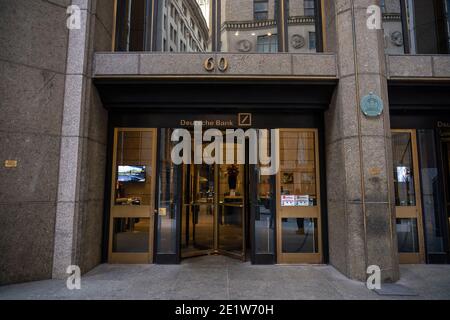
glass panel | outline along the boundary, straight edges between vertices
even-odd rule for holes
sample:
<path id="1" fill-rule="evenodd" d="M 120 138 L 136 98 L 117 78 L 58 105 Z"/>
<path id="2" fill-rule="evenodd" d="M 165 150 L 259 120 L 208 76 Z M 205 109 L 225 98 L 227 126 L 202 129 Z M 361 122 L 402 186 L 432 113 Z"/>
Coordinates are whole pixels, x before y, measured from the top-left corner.
<path id="1" fill-rule="evenodd" d="M 219 249 L 230 251 L 240 254 L 243 252 L 243 238 L 244 216 L 243 217 L 245 188 L 244 183 L 245 168 L 243 164 L 237 164 L 235 160 L 235 164 L 219 165 L 219 214 L 218 221 Z M 234 151 L 235 159 L 237 158 L 238 143 L 225 143 L 223 154 L 227 155 L 227 147 Z"/>
<path id="2" fill-rule="evenodd" d="M 386 51 L 391 54 L 402 53 L 403 43 L 404 37 L 408 41 L 410 54 L 427 54 L 448 53 L 450 48 L 448 35 L 449 25 L 448 14 L 449 0 L 438 0 L 434 1 L 426 0 L 384 0 L 385 11 L 383 15 L 384 19 L 384 24 L 386 44 Z M 405 28 L 407 35 L 403 36 L 402 20 L 400 15 L 401 9 L 405 10 L 402 14 L 406 22 Z M 403 8 L 400 7 L 403 1 Z"/>
<path id="3" fill-rule="evenodd" d="M 253 216 L 255 221 L 254 232 L 254 250 L 255 254 L 275 254 L 275 222 L 276 204 L 274 200 L 275 189 L 275 176 L 261 175 L 261 169 L 266 166 L 259 164 L 249 166 L 249 180 L 250 188 L 249 190 L 251 215 Z M 271 137 L 270 136 L 270 132 L 268 129 L 267 150 L 270 150 Z"/>
<path id="4" fill-rule="evenodd" d="M 419 248 L 417 228 L 417 219 L 413 218 L 406 219 L 396 219 L 396 226 L 398 245 L 398 250 L 400 253 L 404 253 L 419 252 Z"/>
<path id="5" fill-rule="evenodd" d="M 256 198 L 251 200 L 252 210 L 254 210 L 255 224 L 255 254 L 274 254 L 274 231 L 275 225 L 274 221 L 275 213 L 275 206 L 273 196 L 274 192 L 273 190 L 274 186 L 271 176 L 262 176 L 259 166 L 251 166 L 252 174 L 252 178 L 254 182 L 251 187 L 255 186 L 257 190 L 250 190 L 250 192 L 255 194 Z"/>
<path id="6" fill-rule="evenodd" d="M 145 22 L 145 15 L 146 9 L 145 0 L 119 0 L 117 4 L 117 34 L 116 51 L 144 51 L 144 40 L 145 34 L 144 30 Z"/>
<path id="7" fill-rule="evenodd" d="M 442 195 L 441 184 L 438 168 L 438 163 L 436 145 L 434 130 L 418 130 L 417 134 L 418 138 L 421 179 L 422 205 L 426 240 L 427 252 L 430 253 L 444 252 L 444 233 L 447 224 L 443 218 L 444 207 Z"/>
<path id="8" fill-rule="evenodd" d="M 160 148 L 159 163 L 158 210 L 157 253 L 172 254 L 177 253 L 176 242 L 177 233 L 176 226 L 176 219 L 177 213 L 181 204 L 180 194 L 181 178 L 181 166 L 174 165 L 171 160 L 171 150 L 175 143 L 171 141 L 171 137 L 172 129 L 160 129 Z"/>
<path id="9" fill-rule="evenodd" d="M 315 13 L 315 0 L 288 0 L 288 18 L 287 22 L 288 36 L 288 42 L 287 46 L 289 52 L 316 52 Z"/>
<path id="10" fill-rule="evenodd" d="M 445 0 L 445 14 L 444 12 L 446 25 L 447 43 L 447 53 L 450 53 L 450 0 Z"/>
<path id="11" fill-rule="evenodd" d="M 448 53 L 448 40 L 445 35 L 445 29 L 446 25 L 445 18 L 444 5 L 443 0 L 434 1 L 424 0 L 407 0 L 406 3 L 408 22 L 410 49 L 411 53 L 423 54 Z"/>
<path id="12" fill-rule="evenodd" d="M 282 218 L 282 253 L 318 253 L 318 242 L 317 219 L 309 218 Z"/>
<path id="13" fill-rule="evenodd" d="M 153 195 L 151 194 L 152 176 L 152 156 L 153 134 L 149 131 L 119 131 L 117 136 L 116 157 L 116 183 L 114 205 L 150 205 L 153 200 Z"/>
<path id="14" fill-rule="evenodd" d="M 395 196 L 396 206 L 416 206 L 414 180 L 414 171 L 412 155 L 411 134 L 407 132 L 393 132 L 392 135 L 393 160 Z"/>
<path id="15" fill-rule="evenodd" d="M 213 249 L 214 243 L 214 215 L 215 165 L 201 164 L 203 165 L 185 165 L 184 182 L 184 193 L 182 217 L 182 240 L 181 238 L 182 254 L 184 255 L 195 252 L 199 250 L 204 250 Z"/>
<path id="16" fill-rule="evenodd" d="M 130 253 L 143 253 L 149 251 L 149 240 L 150 218 L 114 218 L 113 223 L 113 252 Z"/>
<path id="17" fill-rule="evenodd" d="M 404 45 L 402 24 L 401 9 L 400 0 L 386 0 L 382 2 L 382 6 L 383 24 L 385 43 L 385 49 L 386 53 L 391 54 L 403 54 L 405 51 Z"/>
<path id="18" fill-rule="evenodd" d="M 220 13 L 221 22 L 219 30 L 219 46 L 218 51 L 225 52 L 239 52 L 243 53 L 254 52 L 262 52 L 267 53 L 278 52 L 278 33 L 277 31 L 278 1 L 274 0 L 240 0 L 238 4 L 235 0 L 221 0 Z"/>
<path id="19" fill-rule="evenodd" d="M 212 20 L 211 9 L 212 0 L 162 0 L 158 2 L 158 12 L 156 32 L 156 51 L 171 52 L 207 52 L 212 50 L 211 32 Z"/>
<path id="20" fill-rule="evenodd" d="M 315 133 L 311 131 L 288 131 L 284 130 L 280 132 L 280 172 L 281 182 L 280 186 L 281 190 L 281 207 L 294 207 L 317 206 L 316 181 L 315 142 Z"/>
<path id="21" fill-rule="evenodd" d="M 445 177 L 446 201 L 445 205 L 446 211 L 445 217 L 447 220 L 448 236 L 450 233 L 450 130 L 441 130 L 441 138 L 443 150 L 443 157 L 444 161 L 443 165 L 444 167 Z"/>

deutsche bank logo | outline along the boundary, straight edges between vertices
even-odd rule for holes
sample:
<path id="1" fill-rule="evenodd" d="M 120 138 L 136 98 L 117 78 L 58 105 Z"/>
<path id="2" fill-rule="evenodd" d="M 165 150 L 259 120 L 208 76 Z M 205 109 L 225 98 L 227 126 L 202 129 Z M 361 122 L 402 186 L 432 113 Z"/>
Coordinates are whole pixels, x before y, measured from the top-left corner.
<path id="1" fill-rule="evenodd" d="M 250 113 L 239 113 L 238 116 L 238 125 L 241 126 L 251 126 L 252 124 L 252 114 Z"/>

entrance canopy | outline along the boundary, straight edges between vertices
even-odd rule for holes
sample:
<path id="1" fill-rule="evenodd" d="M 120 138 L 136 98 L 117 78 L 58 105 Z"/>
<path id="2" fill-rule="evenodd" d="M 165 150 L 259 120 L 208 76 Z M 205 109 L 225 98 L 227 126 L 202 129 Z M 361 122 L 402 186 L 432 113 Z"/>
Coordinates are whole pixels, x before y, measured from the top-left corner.
<path id="1" fill-rule="evenodd" d="M 95 83 L 101 97 L 104 107 L 108 109 L 135 109 L 150 108 L 155 111 L 161 109 L 165 111 L 190 108 L 205 109 L 209 111 L 226 110 L 230 111 L 239 109 L 254 110 L 266 110 L 270 109 L 298 111 L 302 110 L 315 111 L 322 111 L 328 108 L 336 84 L 335 80 L 317 80 L 281 79 L 277 80 L 251 79 L 230 79 L 224 80 L 210 79 L 192 80 L 170 79 L 143 79 L 137 80 L 123 79 L 113 79 L 96 79 Z"/>

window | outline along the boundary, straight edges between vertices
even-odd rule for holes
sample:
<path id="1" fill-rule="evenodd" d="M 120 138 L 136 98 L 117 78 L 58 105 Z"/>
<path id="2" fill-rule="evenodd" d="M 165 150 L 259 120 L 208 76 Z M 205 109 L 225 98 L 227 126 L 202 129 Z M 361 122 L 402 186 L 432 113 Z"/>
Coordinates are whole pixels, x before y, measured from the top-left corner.
<path id="1" fill-rule="evenodd" d="M 316 33 L 314 32 L 309 32 L 309 49 L 314 50 L 316 49 Z"/>
<path id="2" fill-rule="evenodd" d="M 304 0 L 304 15 L 307 16 L 315 16 L 315 0 Z"/>
<path id="3" fill-rule="evenodd" d="M 314 16 L 317 9 L 316 0 L 241 0 L 238 4 L 231 0 L 223 0 L 220 5 L 219 0 L 166 0 L 152 10 L 146 10 L 149 1 L 145 0 L 118 0 L 115 44 L 118 51 L 141 51 L 145 50 L 168 51 L 172 47 L 174 51 L 184 49 L 179 44 L 180 39 L 184 41 L 187 51 L 191 52 L 195 49 L 190 37 L 196 42 L 198 52 L 229 52 L 244 53 L 267 52 L 310 52 L 316 50 L 308 48 L 308 32 L 318 32 L 316 25 L 322 26 Z M 264 39 L 268 34 L 277 35 L 278 39 Z M 322 49 L 321 43 L 317 43 L 312 48 Z M 163 47 L 163 39 L 167 40 L 167 46 Z M 280 13 L 283 6 L 285 14 Z M 286 27 L 279 29 L 279 24 Z M 149 16 L 151 12 L 155 17 Z M 178 32 L 178 37 L 173 33 Z"/>
<path id="4" fill-rule="evenodd" d="M 267 20 L 268 18 L 268 0 L 254 0 L 254 19 L 257 20 Z"/>
<path id="5" fill-rule="evenodd" d="M 145 14 L 144 16 L 145 0 L 131 0 L 129 1 L 118 1 L 118 11 L 122 13 L 117 19 L 116 48 L 119 51 L 141 51 L 145 50 L 144 43 L 145 32 L 144 28 Z"/>
<path id="6" fill-rule="evenodd" d="M 258 36 L 257 41 L 257 52 L 262 53 L 273 53 L 278 52 L 278 38 L 276 34 L 275 35 L 271 34 L 271 35 Z"/>
<path id="7" fill-rule="evenodd" d="M 386 9 L 385 0 L 380 0 L 380 6 L 382 13 L 386 13 Z"/>
<path id="8" fill-rule="evenodd" d="M 449 19 L 448 12 L 450 0 L 393 0 L 382 2 L 383 14 L 390 16 L 384 21 L 385 39 L 385 51 L 390 54 L 400 54 L 404 53 L 413 54 L 446 54 L 450 53 L 449 26 Z"/>
<path id="9" fill-rule="evenodd" d="M 317 51 L 316 38 L 315 33 L 317 29 L 315 15 L 315 6 L 316 0 L 295 0 L 297 1 L 289 0 L 287 4 L 288 21 L 287 26 L 288 39 L 289 41 L 286 45 L 286 51 L 293 52 L 299 53 L 304 52 L 313 52 Z"/>

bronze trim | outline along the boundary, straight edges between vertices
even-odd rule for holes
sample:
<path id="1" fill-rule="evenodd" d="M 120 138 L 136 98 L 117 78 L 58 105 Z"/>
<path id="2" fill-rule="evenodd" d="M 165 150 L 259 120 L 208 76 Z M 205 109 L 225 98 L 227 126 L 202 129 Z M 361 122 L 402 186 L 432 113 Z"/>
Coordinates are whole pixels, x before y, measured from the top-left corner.
<path id="1" fill-rule="evenodd" d="M 134 75 L 101 75 L 99 76 L 94 76 L 93 79 L 119 79 L 123 80 L 144 79 L 220 79 L 226 79 L 230 80 L 234 79 L 238 80 L 243 79 L 266 80 L 307 80 L 311 81 L 318 80 L 334 80 L 336 81 L 340 79 L 335 76 L 291 76 L 293 75 L 285 76 L 276 76 L 254 75 L 247 75 L 243 76 L 235 75 L 182 75 L 178 76 L 174 75 L 158 75 L 154 76 L 150 75 Z"/>
<path id="2" fill-rule="evenodd" d="M 117 20 L 117 1 L 119 0 L 114 0 L 113 17 L 113 22 L 112 39 L 112 44 L 111 51 L 114 52 L 115 52 L 116 38 Z"/>

